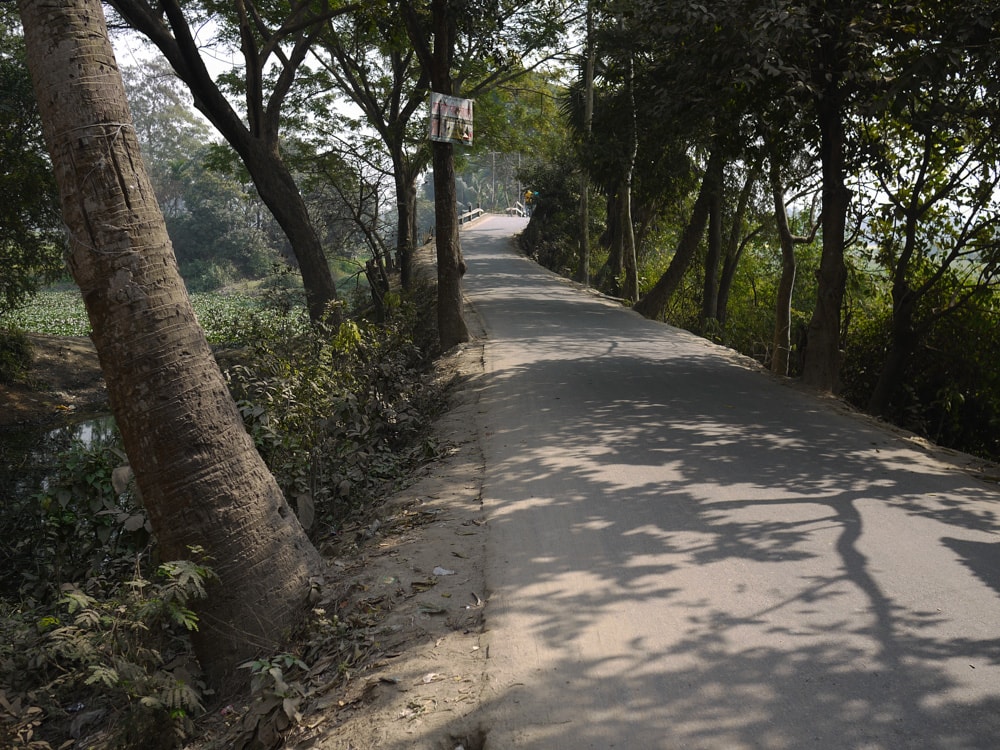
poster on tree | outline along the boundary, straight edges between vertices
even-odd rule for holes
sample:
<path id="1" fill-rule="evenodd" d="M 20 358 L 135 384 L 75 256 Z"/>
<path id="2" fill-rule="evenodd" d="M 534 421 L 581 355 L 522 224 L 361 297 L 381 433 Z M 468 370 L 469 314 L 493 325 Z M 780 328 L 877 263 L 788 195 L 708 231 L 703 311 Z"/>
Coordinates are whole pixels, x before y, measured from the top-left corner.
<path id="1" fill-rule="evenodd" d="M 429 136 L 431 141 L 446 142 L 471 146 L 473 142 L 473 100 L 454 97 L 432 92 L 430 98 L 430 115 Z"/>

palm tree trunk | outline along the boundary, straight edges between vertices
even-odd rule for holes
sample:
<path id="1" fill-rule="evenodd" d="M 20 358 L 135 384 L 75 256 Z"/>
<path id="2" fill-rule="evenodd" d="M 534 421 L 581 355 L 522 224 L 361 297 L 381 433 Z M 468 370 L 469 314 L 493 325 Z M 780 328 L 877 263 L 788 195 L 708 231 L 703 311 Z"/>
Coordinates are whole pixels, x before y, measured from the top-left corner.
<path id="1" fill-rule="evenodd" d="M 63 218 L 69 233 L 68 264 L 84 298 L 113 411 L 145 505 L 165 559 L 190 558 L 192 545 L 202 547 L 219 579 L 196 609 L 201 620 L 194 644 L 210 682 L 221 684 L 240 661 L 276 647 L 301 615 L 311 579 L 322 563 L 249 438 L 189 301 L 148 175 L 145 171 L 99 0 L 19 0 L 30 68 L 62 201 Z"/>

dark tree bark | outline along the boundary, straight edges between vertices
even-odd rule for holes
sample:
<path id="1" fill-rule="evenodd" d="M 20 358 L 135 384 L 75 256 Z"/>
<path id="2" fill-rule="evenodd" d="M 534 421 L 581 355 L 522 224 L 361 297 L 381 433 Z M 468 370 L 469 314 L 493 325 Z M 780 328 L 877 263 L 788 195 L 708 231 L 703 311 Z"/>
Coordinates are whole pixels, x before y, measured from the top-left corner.
<path id="1" fill-rule="evenodd" d="M 397 167 L 397 158 L 393 157 L 394 182 L 397 205 L 397 227 L 396 260 L 400 274 L 400 282 L 403 289 L 411 289 L 413 281 L 413 257 L 419 243 L 417 225 L 417 202 L 416 183 L 417 175 L 408 169 L 401 157 Z"/>
<path id="2" fill-rule="evenodd" d="M 877 381 L 869 400 L 868 407 L 869 412 L 875 415 L 884 417 L 889 415 L 892 397 L 899 385 L 915 350 L 920 337 L 914 325 L 914 315 L 916 308 L 916 298 L 909 289 L 894 290 L 893 294 L 894 300 L 892 322 L 890 333 L 890 343 Z"/>
<path id="3" fill-rule="evenodd" d="M 319 573 L 321 561 L 286 502 L 245 429 L 189 301 L 139 148 L 99 0 L 19 0 L 31 71 L 69 235 L 68 264 L 82 292 L 114 415 L 164 559 L 188 559 L 191 545 L 202 547 L 219 579 L 206 600 L 193 605 L 201 621 L 193 642 L 210 682 L 220 685 L 241 661 L 277 648 L 303 613 L 311 577 Z"/>
<path id="4" fill-rule="evenodd" d="M 838 391 L 841 360 L 841 311 L 846 284 L 847 273 L 844 259 L 846 218 L 852 195 L 845 182 L 845 132 L 839 98 L 831 92 L 831 96 L 818 102 L 818 116 L 821 133 L 821 149 L 823 210 L 822 219 L 823 246 L 817 278 L 817 296 L 816 305 L 808 329 L 802 382 L 820 391 L 834 393 Z"/>
<path id="5" fill-rule="evenodd" d="M 626 116 L 625 160 L 620 191 L 622 255 L 625 274 L 624 283 L 624 296 L 626 300 L 633 303 L 638 301 L 638 269 L 634 228 L 632 216 L 632 196 L 633 180 L 638 149 L 638 129 L 634 87 L 634 56 L 631 49 L 626 52 L 625 69 L 625 90 L 627 111 Z M 623 33 L 625 29 L 624 19 L 619 17 L 619 28 Z"/>
<path id="6" fill-rule="evenodd" d="M 814 10 L 814 25 L 825 32 L 817 45 L 811 76 L 818 92 L 814 98 L 816 121 L 820 134 L 820 155 L 822 178 L 822 252 L 817 277 L 817 300 L 808 328 L 802 378 L 804 383 L 820 391 L 834 393 L 838 391 L 841 360 L 841 313 L 847 275 L 844 257 L 846 220 L 852 194 L 846 185 L 846 133 L 845 126 L 844 77 L 850 63 L 843 36 L 847 31 L 837 26 L 837 18 L 830 19 L 825 8 L 818 6 Z"/>
<path id="7" fill-rule="evenodd" d="M 461 280 L 466 268 L 461 253 L 455 179 L 453 147 L 451 143 L 435 142 L 431 144 L 435 192 L 435 237 L 437 260 L 438 330 L 441 349 L 446 350 L 469 340 L 470 336 L 464 317 Z M 451 73 L 457 31 L 448 12 L 448 0 L 431 0 L 431 25 L 433 47 L 429 42 L 418 16 L 410 3 L 401 4 L 410 39 L 430 78 L 432 91 L 446 95 L 454 95 Z"/>
<path id="8" fill-rule="evenodd" d="M 720 183 L 719 188 L 712 193 L 709 210 L 708 233 L 708 240 L 704 266 L 704 278 L 701 321 L 701 326 L 704 331 L 708 320 L 715 319 L 718 303 L 718 289 L 719 267 L 721 262 L 723 229 L 723 191 Z"/>
<path id="9" fill-rule="evenodd" d="M 584 71 L 584 143 L 589 146 L 593 125 L 594 93 L 594 70 L 596 62 L 596 51 L 593 38 L 594 30 L 594 13 L 593 0 L 587 0 L 586 17 L 586 57 Z M 584 285 L 590 285 L 590 213 L 589 204 L 590 178 L 586 165 L 580 165 L 579 248 L 577 280 Z"/>

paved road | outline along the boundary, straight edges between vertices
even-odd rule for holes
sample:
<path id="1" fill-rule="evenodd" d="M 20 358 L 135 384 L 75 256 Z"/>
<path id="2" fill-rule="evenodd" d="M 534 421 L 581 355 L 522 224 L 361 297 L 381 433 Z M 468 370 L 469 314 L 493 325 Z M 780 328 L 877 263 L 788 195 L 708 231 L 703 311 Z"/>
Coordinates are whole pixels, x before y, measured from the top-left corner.
<path id="1" fill-rule="evenodd" d="M 556 277 L 514 254 L 509 237 L 524 221 L 495 217 L 462 233 L 468 265 L 465 287 L 489 334 L 481 405 L 487 467 L 485 496 L 490 524 L 489 683 L 486 696 L 490 750 L 586 748 L 834 749 L 1000 748 L 1000 503 L 998 487 L 933 459 L 920 446 L 755 371 L 736 355 L 676 329 L 653 323 Z"/>

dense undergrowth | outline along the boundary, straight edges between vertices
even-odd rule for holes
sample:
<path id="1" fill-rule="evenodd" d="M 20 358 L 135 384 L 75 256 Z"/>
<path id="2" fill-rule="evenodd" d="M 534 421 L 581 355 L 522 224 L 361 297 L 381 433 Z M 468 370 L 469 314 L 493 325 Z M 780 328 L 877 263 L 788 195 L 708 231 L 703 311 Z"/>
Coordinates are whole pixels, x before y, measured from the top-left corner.
<path id="1" fill-rule="evenodd" d="M 199 624 L 190 604 L 203 594 L 212 566 L 193 549 L 189 560 L 162 561 L 157 556 L 156 541 L 134 487 L 114 426 L 96 441 L 73 445 L 33 494 L 6 507 L 1 530 L 8 541 L 0 581 L 0 748 L 173 748 L 196 730 L 193 721 L 214 698 L 201 682 L 186 634 Z M 443 388 L 428 377 L 428 366 L 436 344 L 425 316 L 432 310 L 433 292 L 425 288 L 406 297 L 388 294 L 385 322 L 350 321 L 333 331 L 308 326 L 299 312 L 276 303 L 211 321 L 218 356 L 250 434 L 314 541 L 320 546 L 336 538 L 345 526 L 358 526 L 379 498 L 437 452 L 426 428 L 443 405 Z M 277 655 L 247 665 L 259 704 L 270 700 L 285 723 L 295 719 L 297 689 L 288 674 L 304 666 L 297 656 Z M 319 614 L 309 626 L 310 638 L 346 638 L 343 625 Z"/>

